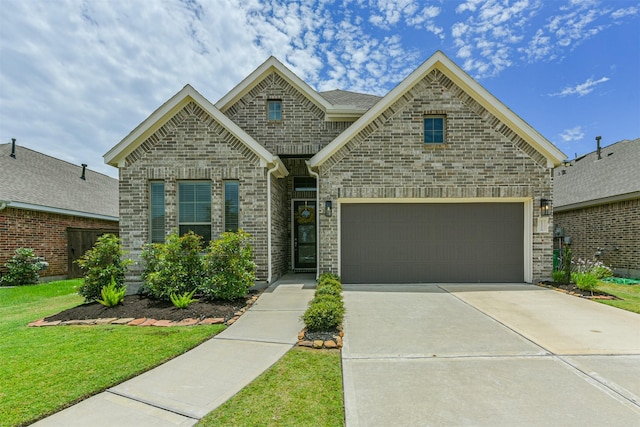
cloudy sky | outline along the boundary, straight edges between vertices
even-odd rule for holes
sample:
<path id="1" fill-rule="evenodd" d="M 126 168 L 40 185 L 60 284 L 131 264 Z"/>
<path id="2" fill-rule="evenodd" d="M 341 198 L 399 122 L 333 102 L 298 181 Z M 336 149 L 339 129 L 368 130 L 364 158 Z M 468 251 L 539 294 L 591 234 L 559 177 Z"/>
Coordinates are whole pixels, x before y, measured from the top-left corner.
<path id="1" fill-rule="evenodd" d="M 601 135 L 603 145 L 640 137 L 640 1 L 634 0 L 308 0 L 302 1 L 256 0 L 0 0 L 0 144 L 16 138 L 18 144 L 117 177 L 117 170 L 104 164 L 102 156 L 164 102 L 188 83 L 214 103 L 272 54 L 317 90 L 342 89 L 384 95 L 437 50 L 442 50 L 487 89 L 570 157 L 595 150 L 595 136 Z"/>

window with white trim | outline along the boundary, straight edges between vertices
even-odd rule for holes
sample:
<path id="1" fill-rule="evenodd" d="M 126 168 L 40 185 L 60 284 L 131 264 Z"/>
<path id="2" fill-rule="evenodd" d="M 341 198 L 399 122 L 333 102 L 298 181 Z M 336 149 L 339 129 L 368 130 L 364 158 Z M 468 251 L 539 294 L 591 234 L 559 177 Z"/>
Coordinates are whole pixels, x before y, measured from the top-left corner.
<path id="1" fill-rule="evenodd" d="M 207 243 L 211 240 L 211 182 L 193 181 L 184 181 L 178 183 L 178 218 L 179 236 L 192 231 L 202 237 L 204 242 Z"/>
<path id="2" fill-rule="evenodd" d="M 224 181 L 224 228 L 225 232 L 236 232 L 239 228 L 239 182 L 235 180 Z"/>

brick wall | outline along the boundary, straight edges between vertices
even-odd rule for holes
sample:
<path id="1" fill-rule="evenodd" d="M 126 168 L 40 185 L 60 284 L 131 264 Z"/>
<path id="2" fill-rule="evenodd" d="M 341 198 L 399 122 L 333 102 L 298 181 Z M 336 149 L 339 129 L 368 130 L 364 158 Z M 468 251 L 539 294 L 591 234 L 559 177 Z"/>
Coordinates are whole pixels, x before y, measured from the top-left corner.
<path id="1" fill-rule="evenodd" d="M 572 242 L 571 246 L 574 258 L 593 259 L 599 248 L 603 249 L 602 254 L 598 259 L 621 274 L 629 276 L 640 275 L 640 199 L 630 200 L 554 213 L 555 226 L 564 227 L 564 236 L 571 236 Z"/>
<path id="2" fill-rule="evenodd" d="M 178 180 L 210 180 L 212 189 L 212 239 L 217 238 L 223 231 L 223 186 L 225 180 L 239 180 L 240 210 L 239 215 L 240 227 L 253 236 L 254 259 L 258 266 L 257 275 L 259 280 L 267 280 L 267 219 L 266 215 L 267 195 L 266 169 L 260 166 L 260 160 L 255 154 L 194 103 L 190 103 L 146 140 L 127 157 L 125 167 L 121 168 L 120 191 L 120 235 L 125 250 L 130 251 L 131 258 L 138 261 L 142 245 L 149 242 L 149 181 L 158 180 L 165 182 L 165 231 L 167 235 L 178 227 L 177 194 Z M 135 281 L 142 270 L 142 264 L 133 264 L 129 281 Z"/>
<path id="3" fill-rule="evenodd" d="M 51 213 L 10 208 L 0 211 L 0 273 L 5 271 L 4 264 L 15 254 L 15 250 L 21 247 L 32 248 L 37 256 L 43 256 L 50 266 L 41 272 L 41 277 L 54 276 L 66 276 L 68 267 L 67 244 L 67 228 L 90 228 L 97 229 L 104 228 L 109 229 L 118 227 L 118 222 L 63 215 Z"/>
<path id="4" fill-rule="evenodd" d="M 551 173 L 546 167 L 546 159 L 437 70 L 432 72 L 352 139 L 320 167 L 320 200 L 333 200 L 337 209 L 337 198 L 495 198 L 516 197 L 533 199 L 534 232 L 533 239 L 533 279 L 550 277 L 552 266 L 552 235 L 549 227 L 541 232 L 537 232 L 539 199 L 551 197 Z M 322 219 L 323 224 L 320 240 L 320 271 L 338 271 L 338 215 Z M 423 140 L 423 119 L 425 114 L 446 114 L 446 145 L 424 145 Z"/>

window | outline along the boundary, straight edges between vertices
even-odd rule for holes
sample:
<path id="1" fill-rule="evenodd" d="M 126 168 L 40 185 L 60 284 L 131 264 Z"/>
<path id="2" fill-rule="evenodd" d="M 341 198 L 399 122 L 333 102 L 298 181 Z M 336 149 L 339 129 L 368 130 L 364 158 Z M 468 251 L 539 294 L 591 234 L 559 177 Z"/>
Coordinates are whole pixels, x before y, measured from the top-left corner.
<path id="1" fill-rule="evenodd" d="M 165 241 L 165 187 L 164 182 L 150 182 L 150 237 L 152 243 L 161 243 Z"/>
<path id="2" fill-rule="evenodd" d="M 428 116 L 424 118 L 424 143 L 431 144 L 443 144 L 445 141 L 445 116 Z"/>
<path id="3" fill-rule="evenodd" d="M 225 232 L 236 232 L 239 228 L 239 181 L 225 181 L 224 186 L 224 228 Z"/>
<path id="4" fill-rule="evenodd" d="M 282 100 L 267 100 L 267 113 L 269 121 L 282 121 Z"/>
<path id="5" fill-rule="evenodd" d="M 211 239 L 211 182 L 180 182 L 178 186 L 178 195 L 179 199 L 178 210 L 179 234 L 182 235 L 190 231 L 202 236 L 205 243 L 208 243 Z"/>

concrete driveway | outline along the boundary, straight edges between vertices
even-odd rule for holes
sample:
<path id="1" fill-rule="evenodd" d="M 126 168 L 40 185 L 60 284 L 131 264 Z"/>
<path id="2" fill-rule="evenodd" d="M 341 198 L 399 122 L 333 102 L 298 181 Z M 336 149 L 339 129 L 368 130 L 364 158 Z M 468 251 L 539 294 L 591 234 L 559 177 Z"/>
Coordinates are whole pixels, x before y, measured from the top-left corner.
<path id="1" fill-rule="evenodd" d="M 550 426 L 640 426 L 640 315 L 628 312 L 540 287 L 520 284 L 476 285 L 472 284 L 420 285 L 345 285 L 344 299 L 347 311 L 344 324 L 346 334 L 342 353 L 347 426 Z"/>

